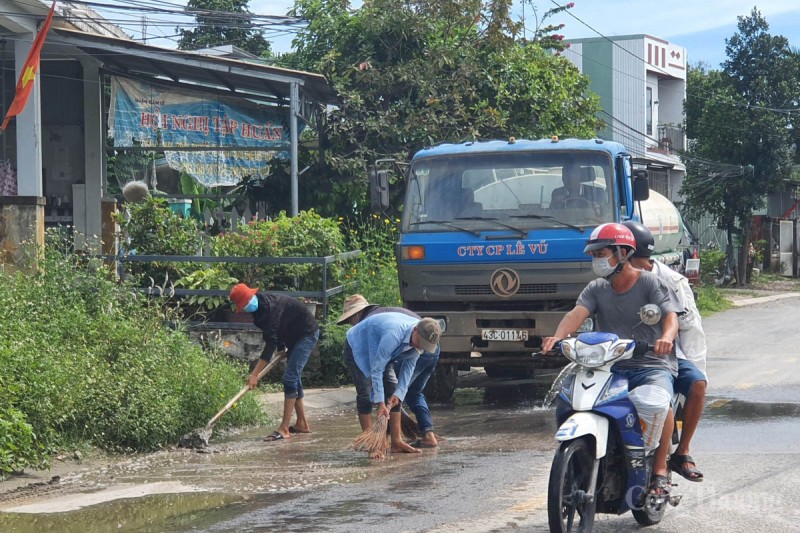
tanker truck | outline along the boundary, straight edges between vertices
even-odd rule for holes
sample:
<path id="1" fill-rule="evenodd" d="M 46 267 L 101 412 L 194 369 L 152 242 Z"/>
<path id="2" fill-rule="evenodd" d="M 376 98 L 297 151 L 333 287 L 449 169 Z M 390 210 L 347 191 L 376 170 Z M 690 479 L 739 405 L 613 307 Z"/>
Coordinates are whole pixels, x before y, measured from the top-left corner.
<path id="1" fill-rule="evenodd" d="M 602 223 L 637 219 L 653 230 L 659 258 L 670 264 L 681 260 L 676 248 L 682 234 L 682 220 L 675 206 L 663 196 L 649 190 L 646 171 L 634 169 L 632 158 L 622 144 L 601 140 L 553 139 L 515 140 L 442 144 L 417 152 L 403 171 L 404 200 L 396 256 L 402 305 L 420 315 L 437 319 L 443 325 L 440 360 L 426 393 L 440 400 L 448 400 L 454 392 L 458 368 L 483 367 L 490 377 L 530 377 L 545 366 L 564 365 L 565 359 L 531 357 L 541 346 L 543 338 L 553 334 L 562 317 L 572 308 L 581 290 L 595 277 L 583 248 L 593 228 Z M 389 206 L 389 184 L 393 170 L 402 167 L 382 159 L 369 174 L 372 208 L 384 212 Z M 581 330 L 592 330 L 593 322 L 589 318 Z"/>

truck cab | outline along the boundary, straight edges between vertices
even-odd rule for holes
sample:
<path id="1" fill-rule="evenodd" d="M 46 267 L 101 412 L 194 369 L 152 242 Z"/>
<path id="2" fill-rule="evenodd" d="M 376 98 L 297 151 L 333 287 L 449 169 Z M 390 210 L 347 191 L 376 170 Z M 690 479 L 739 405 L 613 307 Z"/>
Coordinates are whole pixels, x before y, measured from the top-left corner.
<path id="1" fill-rule="evenodd" d="M 483 366 L 490 376 L 529 377 L 544 360 L 530 355 L 541 347 L 542 339 L 553 334 L 562 317 L 573 307 L 581 290 L 594 278 L 590 259 L 582 250 L 594 226 L 635 218 L 634 201 L 647 198 L 647 178 L 634 176 L 630 157 L 622 145 L 613 142 L 555 138 L 542 140 L 516 140 L 443 144 L 415 153 L 407 172 L 399 242 L 396 250 L 400 290 L 404 306 L 422 315 L 438 319 L 446 326 L 440 341 L 441 353 L 434 386 L 439 388 L 438 398 L 452 395 L 457 367 Z"/>

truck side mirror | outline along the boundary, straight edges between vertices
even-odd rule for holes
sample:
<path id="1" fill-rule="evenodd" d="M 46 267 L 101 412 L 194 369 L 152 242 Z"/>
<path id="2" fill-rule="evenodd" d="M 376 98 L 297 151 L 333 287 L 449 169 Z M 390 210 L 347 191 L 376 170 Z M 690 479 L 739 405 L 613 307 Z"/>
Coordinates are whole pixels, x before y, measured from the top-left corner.
<path id="1" fill-rule="evenodd" d="M 633 182 L 633 196 L 635 202 L 648 200 L 650 191 L 648 174 L 646 170 L 636 170 L 632 173 L 634 177 Z"/>
<path id="2" fill-rule="evenodd" d="M 371 208 L 372 212 L 381 212 L 389 207 L 389 170 L 374 170 L 369 172 L 369 181 Z"/>

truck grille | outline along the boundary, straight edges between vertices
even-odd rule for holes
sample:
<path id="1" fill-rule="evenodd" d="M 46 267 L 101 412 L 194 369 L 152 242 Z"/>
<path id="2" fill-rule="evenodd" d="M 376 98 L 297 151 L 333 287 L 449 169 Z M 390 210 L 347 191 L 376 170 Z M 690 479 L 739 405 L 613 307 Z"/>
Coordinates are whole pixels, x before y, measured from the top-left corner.
<path id="1" fill-rule="evenodd" d="M 475 296 L 492 295 L 494 294 L 489 285 L 455 285 L 455 294 L 458 296 Z M 556 283 L 550 284 L 522 284 L 516 294 L 553 294 L 558 292 Z"/>

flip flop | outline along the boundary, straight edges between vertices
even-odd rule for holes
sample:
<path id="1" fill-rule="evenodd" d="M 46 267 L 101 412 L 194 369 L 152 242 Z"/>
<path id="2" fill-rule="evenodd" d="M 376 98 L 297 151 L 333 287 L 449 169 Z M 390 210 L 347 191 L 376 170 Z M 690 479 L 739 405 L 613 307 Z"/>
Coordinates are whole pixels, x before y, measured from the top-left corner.
<path id="1" fill-rule="evenodd" d="M 286 438 L 280 432 L 276 431 L 274 431 L 274 432 L 263 439 L 264 442 L 271 442 L 276 441 L 283 440 Z"/>
<path id="2" fill-rule="evenodd" d="M 672 455 L 668 461 L 668 465 L 671 470 L 686 479 L 693 482 L 703 482 L 703 473 L 697 469 L 696 464 L 692 457 L 689 455 Z M 695 466 L 685 466 L 686 463 L 691 463 Z"/>

